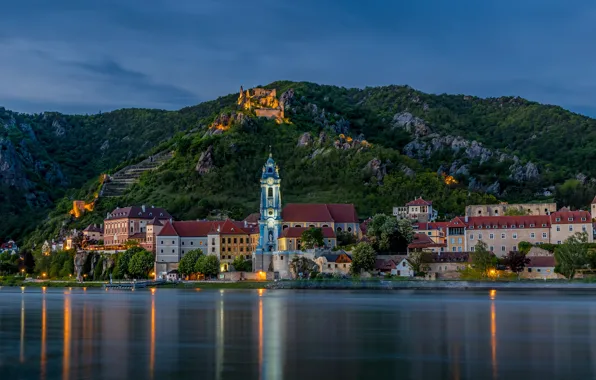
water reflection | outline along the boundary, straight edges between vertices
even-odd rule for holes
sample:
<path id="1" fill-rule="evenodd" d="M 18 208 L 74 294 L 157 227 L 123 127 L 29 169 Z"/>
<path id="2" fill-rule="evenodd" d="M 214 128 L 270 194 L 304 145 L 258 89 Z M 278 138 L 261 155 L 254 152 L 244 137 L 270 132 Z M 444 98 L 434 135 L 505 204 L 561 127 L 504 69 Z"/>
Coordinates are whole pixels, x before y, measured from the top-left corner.
<path id="1" fill-rule="evenodd" d="M 71 346 L 71 300 L 69 295 L 64 298 L 64 312 L 63 319 L 64 323 L 63 330 L 63 367 L 62 380 L 69 380 L 70 370 L 70 364 L 71 354 L 70 350 Z"/>
<path id="2" fill-rule="evenodd" d="M 47 360 L 46 355 L 47 323 L 47 308 L 45 294 L 42 300 L 41 326 L 41 342 L 40 363 L 41 379 L 46 379 L 46 366 Z"/>
<path id="3" fill-rule="evenodd" d="M 21 317 L 20 322 L 21 320 L 20 329 L 20 362 L 24 364 L 25 358 L 25 351 L 24 353 L 25 347 L 25 300 L 24 297 L 21 301 Z"/>
<path id="4" fill-rule="evenodd" d="M 435 293 L 431 292 L 389 293 L 355 292 L 317 292 L 206 290 L 200 292 L 163 289 L 132 292 L 73 289 L 70 295 L 59 289 L 30 289 L 24 294 L 12 287 L 10 295 L 0 289 L 0 325 L 4 333 L 0 351 L 0 378 L 52 379 L 56 378 L 100 380 L 113 378 L 164 379 L 168 378 L 281 379 L 439 378 L 460 379 L 508 378 L 512 374 L 525 379 L 566 378 L 572 368 L 574 378 L 594 378 L 596 366 L 573 352 L 595 353 L 596 296 L 585 294 L 578 296 L 556 293 L 525 294 L 491 291 L 475 292 Z"/>

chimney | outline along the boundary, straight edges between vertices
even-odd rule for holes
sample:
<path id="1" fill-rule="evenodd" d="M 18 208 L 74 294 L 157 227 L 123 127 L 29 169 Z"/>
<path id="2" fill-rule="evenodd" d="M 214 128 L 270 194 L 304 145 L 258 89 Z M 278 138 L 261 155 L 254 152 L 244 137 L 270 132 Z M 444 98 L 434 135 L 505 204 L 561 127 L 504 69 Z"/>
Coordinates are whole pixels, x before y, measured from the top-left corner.
<path id="1" fill-rule="evenodd" d="M 468 223 L 469 219 L 468 215 L 465 215 L 465 223 Z"/>
<path id="2" fill-rule="evenodd" d="M 142 208 L 142 212 L 144 213 L 146 209 L 145 205 L 142 205 L 141 208 Z"/>
<path id="3" fill-rule="evenodd" d="M 248 221 L 244 220 L 244 227 L 247 227 L 247 222 Z"/>

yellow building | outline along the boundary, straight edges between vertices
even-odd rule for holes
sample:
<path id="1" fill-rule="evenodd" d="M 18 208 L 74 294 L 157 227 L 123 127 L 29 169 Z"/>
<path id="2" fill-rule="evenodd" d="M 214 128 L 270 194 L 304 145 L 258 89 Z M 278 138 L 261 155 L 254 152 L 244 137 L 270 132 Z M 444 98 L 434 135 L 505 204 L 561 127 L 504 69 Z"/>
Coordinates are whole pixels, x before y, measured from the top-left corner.
<path id="1" fill-rule="evenodd" d="M 301 242 L 301 237 L 303 232 L 309 229 L 305 227 L 290 227 L 285 229 L 284 229 L 281 236 L 278 240 L 278 250 L 283 251 L 300 250 L 302 249 Z M 336 236 L 332 227 L 327 227 L 321 228 L 323 234 L 324 242 L 325 247 L 329 248 L 333 248 L 337 245 Z"/>

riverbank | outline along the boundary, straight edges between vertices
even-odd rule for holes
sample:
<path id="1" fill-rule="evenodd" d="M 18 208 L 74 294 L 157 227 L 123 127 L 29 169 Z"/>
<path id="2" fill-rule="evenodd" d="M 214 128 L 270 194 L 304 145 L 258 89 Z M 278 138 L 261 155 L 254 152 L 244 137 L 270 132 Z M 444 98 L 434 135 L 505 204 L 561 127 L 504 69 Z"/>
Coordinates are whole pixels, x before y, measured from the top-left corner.
<path id="1" fill-rule="evenodd" d="M 159 284 L 159 288 L 177 288 L 182 289 L 187 288 L 196 289 L 194 288 L 209 289 L 262 289 L 267 287 L 271 283 L 266 281 L 244 281 L 234 282 L 212 281 L 188 281 L 184 282 Z M 80 283 L 76 281 L 61 281 L 57 280 L 35 281 L 25 281 L 21 279 L 14 279 L 0 279 L 0 286 L 25 287 L 35 287 L 39 288 L 43 287 L 64 288 L 75 287 L 79 288 L 102 287 L 108 282 L 102 281 L 87 281 Z"/>
<path id="2" fill-rule="evenodd" d="M 580 280 L 571 282 L 563 281 L 542 281 L 540 280 L 532 281 L 449 281 L 401 280 L 402 281 L 380 280 L 325 280 L 321 281 L 315 280 L 304 280 L 302 281 L 279 281 L 268 284 L 267 289 L 312 289 L 335 290 L 491 290 L 495 289 L 506 290 L 583 290 L 596 291 L 596 283 L 590 282 L 584 282 Z"/>

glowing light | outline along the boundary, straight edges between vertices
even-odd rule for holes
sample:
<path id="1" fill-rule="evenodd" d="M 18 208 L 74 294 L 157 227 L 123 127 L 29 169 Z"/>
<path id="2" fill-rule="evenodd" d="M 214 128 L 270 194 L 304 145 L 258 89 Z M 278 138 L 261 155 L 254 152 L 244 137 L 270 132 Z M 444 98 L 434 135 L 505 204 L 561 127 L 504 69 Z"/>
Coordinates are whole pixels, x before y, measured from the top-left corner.
<path id="1" fill-rule="evenodd" d="M 497 353 L 496 330 L 496 313 L 495 304 L 493 301 L 491 304 L 491 354 L 493 374 L 493 378 L 497 379 L 497 357 L 496 353 Z"/>
<path id="2" fill-rule="evenodd" d="M 443 179 L 445 184 L 450 185 L 458 184 L 458 181 L 452 176 L 448 175 L 444 173 L 442 173 Z"/>
<path id="3" fill-rule="evenodd" d="M 261 296 L 264 294 L 265 290 L 266 289 L 258 289 L 258 293 L 260 297 Z"/>
<path id="4" fill-rule="evenodd" d="M 71 310 L 70 297 L 64 297 L 64 317 L 63 340 L 63 370 L 62 379 L 67 380 L 69 379 L 70 362 L 71 326 Z"/>
<path id="5" fill-rule="evenodd" d="M 151 293 L 153 296 L 156 292 L 156 288 L 151 288 Z"/>
<path id="6" fill-rule="evenodd" d="M 257 279 L 262 281 L 266 280 L 266 272 L 262 271 L 259 271 L 257 274 Z"/>
<path id="7" fill-rule="evenodd" d="M 45 293 L 47 288 L 48 287 L 44 286 L 42 288 L 42 292 Z"/>
<path id="8" fill-rule="evenodd" d="M 491 300 L 494 300 L 496 297 L 496 293 L 497 293 L 496 289 L 491 289 L 489 292 L 489 296 Z"/>
<path id="9" fill-rule="evenodd" d="M 25 287 L 23 286 L 21 286 L 21 290 L 23 294 L 25 291 Z"/>
<path id="10" fill-rule="evenodd" d="M 42 273 L 42 277 L 46 277 L 46 273 L 44 273 L 46 272 Z"/>

